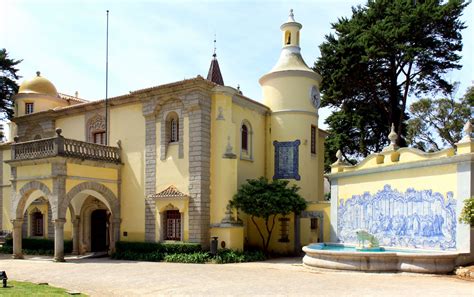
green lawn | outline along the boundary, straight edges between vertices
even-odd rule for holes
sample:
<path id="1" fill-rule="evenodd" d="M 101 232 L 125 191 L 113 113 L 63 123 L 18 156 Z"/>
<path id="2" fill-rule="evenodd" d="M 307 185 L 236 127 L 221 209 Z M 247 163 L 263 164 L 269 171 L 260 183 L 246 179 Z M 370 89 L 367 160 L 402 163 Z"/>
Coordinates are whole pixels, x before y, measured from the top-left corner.
<path id="1" fill-rule="evenodd" d="M 45 285 L 40 285 L 32 283 L 24 282 L 12 281 L 8 281 L 8 288 L 3 288 L 0 284 L 0 296 L 19 296 L 17 297 L 30 296 L 73 296 L 68 294 L 65 289 L 58 288 Z M 76 296 L 87 296 L 83 294 L 75 295 Z"/>

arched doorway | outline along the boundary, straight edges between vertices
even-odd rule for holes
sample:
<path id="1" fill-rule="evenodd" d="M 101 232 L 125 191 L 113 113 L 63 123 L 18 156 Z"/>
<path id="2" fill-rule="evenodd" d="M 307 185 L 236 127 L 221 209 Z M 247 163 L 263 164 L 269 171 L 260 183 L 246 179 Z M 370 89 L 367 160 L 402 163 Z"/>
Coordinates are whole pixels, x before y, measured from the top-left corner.
<path id="1" fill-rule="evenodd" d="M 91 214 L 90 232 L 91 236 L 91 251 L 93 252 L 106 251 L 108 248 L 108 222 L 107 224 L 108 218 L 107 211 L 103 209 L 95 209 Z"/>

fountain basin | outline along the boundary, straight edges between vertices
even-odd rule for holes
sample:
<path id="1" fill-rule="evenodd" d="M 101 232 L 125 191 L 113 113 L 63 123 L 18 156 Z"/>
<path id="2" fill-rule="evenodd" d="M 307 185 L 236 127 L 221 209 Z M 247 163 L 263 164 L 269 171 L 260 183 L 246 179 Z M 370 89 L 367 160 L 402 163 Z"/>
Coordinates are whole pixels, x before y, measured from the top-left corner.
<path id="1" fill-rule="evenodd" d="M 303 259 L 303 264 L 308 267 L 314 267 L 334 269 L 362 271 L 397 271 L 423 273 L 445 274 L 454 270 L 457 258 L 460 253 L 425 250 L 418 250 L 387 248 L 382 247 L 379 251 L 369 250 L 363 250 L 357 251 L 355 247 L 350 245 L 326 243 L 317 243 L 303 247 L 303 250 L 306 254 Z"/>

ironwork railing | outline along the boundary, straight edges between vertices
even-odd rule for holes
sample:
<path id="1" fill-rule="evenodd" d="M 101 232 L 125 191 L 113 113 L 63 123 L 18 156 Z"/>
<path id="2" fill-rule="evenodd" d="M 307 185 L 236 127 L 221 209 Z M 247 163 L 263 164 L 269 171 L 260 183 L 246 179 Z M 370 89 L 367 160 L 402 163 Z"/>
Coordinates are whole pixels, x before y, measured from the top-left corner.
<path id="1" fill-rule="evenodd" d="M 60 156 L 77 158 L 86 160 L 97 160 L 118 163 L 122 162 L 120 157 L 121 151 L 120 147 L 114 147 L 91 143 L 65 138 L 61 135 L 62 130 L 58 128 L 56 131 L 57 135 L 54 137 L 24 142 L 18 142 L 19 138 L 15 137 L 15 142 L 12 146 L 12 160 L 27 160 L 50 157 Z"/>

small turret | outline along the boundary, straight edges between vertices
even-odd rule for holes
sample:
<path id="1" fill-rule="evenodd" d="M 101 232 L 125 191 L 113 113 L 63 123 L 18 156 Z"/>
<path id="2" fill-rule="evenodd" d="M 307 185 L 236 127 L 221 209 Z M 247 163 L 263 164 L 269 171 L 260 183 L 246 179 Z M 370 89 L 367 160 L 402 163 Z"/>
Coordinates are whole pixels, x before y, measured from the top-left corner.
<path id="1" fill-rule="evenodd" d="M 216 39 L 214 39 L 214 49 L 213 58 L 211 61 L 210 67 L 208 72 L 207 79 L 217 84 L 224 86 L 224 82 L 222 76 L 217 58 L 216 51 Z"/>
<path id="2" fill-rule="evenodd" d="M 38 70 L 35 77 L 26 80 L 20 85 L 18 93 L 14 96 L 15 104 L 15 117 L 22 116 L 61 107 L 70 105 L 67 101 L 61 98 L 56 88 L 52 82 L 43 76 L 41 74 Z"/>

